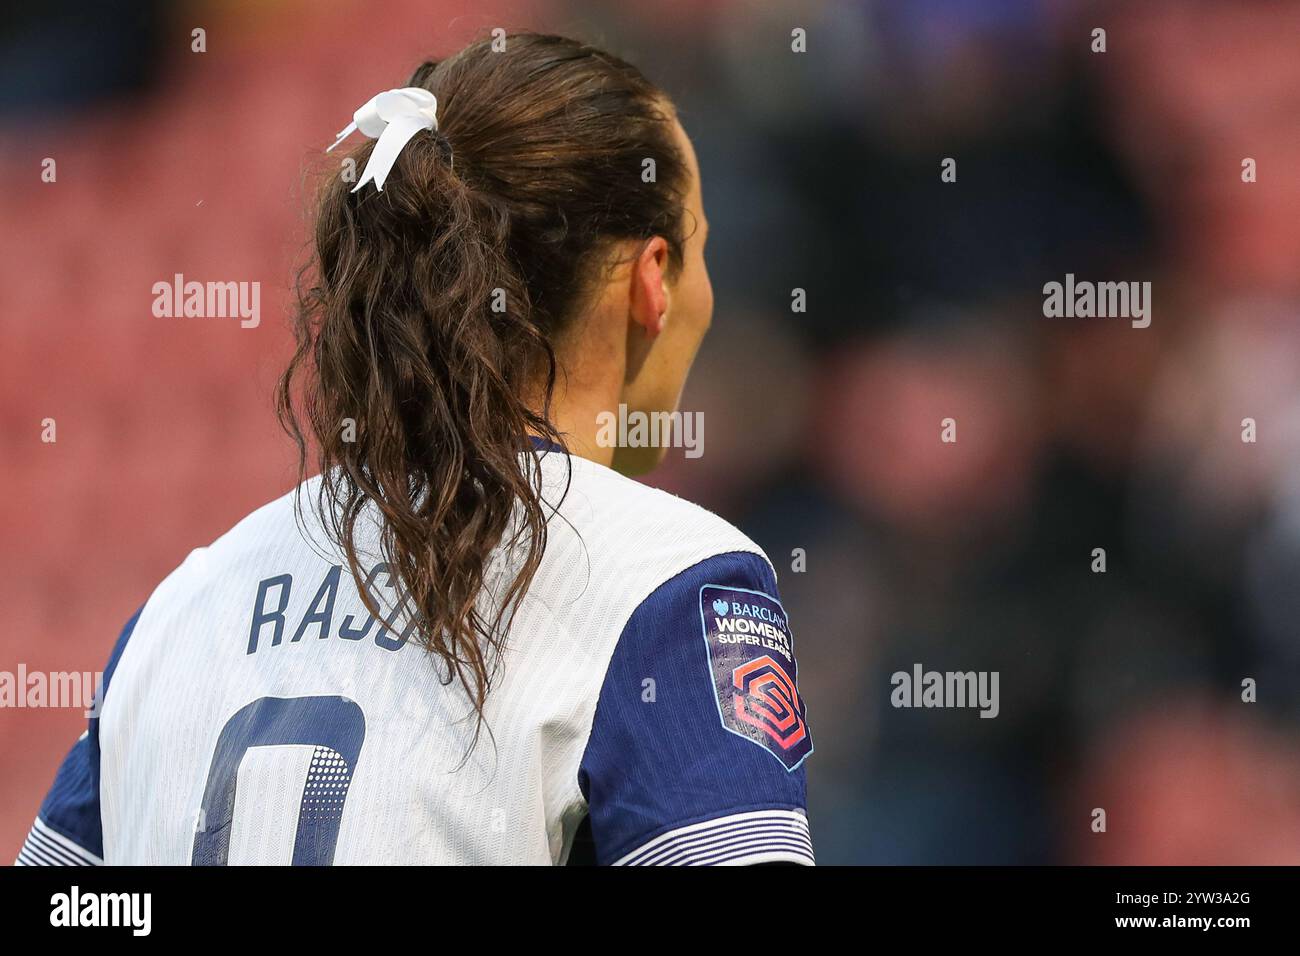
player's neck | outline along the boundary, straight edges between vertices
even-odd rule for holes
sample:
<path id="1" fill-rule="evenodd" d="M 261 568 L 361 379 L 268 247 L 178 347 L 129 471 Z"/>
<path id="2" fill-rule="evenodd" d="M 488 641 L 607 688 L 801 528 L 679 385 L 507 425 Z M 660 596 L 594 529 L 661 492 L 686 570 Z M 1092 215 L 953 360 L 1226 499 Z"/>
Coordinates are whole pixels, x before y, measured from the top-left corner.
<path id="1" fill-rule="evenodd" d="M 597 441 L 598 415 L 601 411 L 608 410 L 609 405 L 596 401 L 568 402 L 553 406 L 551 410 L 551 420 L 570 453 L 608 467 L 612 465 L 615 449 L 611 447 L 604 447 Z"/>
<path id="2" fill-rule="evenodd" d="M 549 418 L 570 453 L 610 468 L 613 463 L 615 448 L 599 440 L 602 416 L 618 408 L 618 379 L 607 376 L 600 382 L 583 381 L 580 377 L 560 372 L 552 395 L 549 410 Z"/>

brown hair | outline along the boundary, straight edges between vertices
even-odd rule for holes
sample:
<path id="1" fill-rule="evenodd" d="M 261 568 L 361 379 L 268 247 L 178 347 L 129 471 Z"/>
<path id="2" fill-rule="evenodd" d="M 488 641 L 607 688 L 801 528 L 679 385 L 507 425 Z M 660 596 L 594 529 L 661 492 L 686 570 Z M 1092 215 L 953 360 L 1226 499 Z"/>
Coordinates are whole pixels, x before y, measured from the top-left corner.
<path id="1" fill-rule="evenodd" d="M 421 131 L 404 147 L 381 193 L 333 175 L 322 190 L 314 230 L 314 254 L 298 283 L 297 349 L 276 390 L 279 418 L 298 445 L 300 478 L 307 475 L 308 451 L 300 416 L 313 437 L 321 479 L 316 509 L 345 556 L 368 610 L 382 616 L 364 582 L 354 535 L 364 510 L 373 503 L 382 519 L 381 549 L 413 616 L 418 642 L 447 665 L 445 684 L 458 679 L 472 700 L 480 728 L 494 667 L 512 616 L 539 566 L 548 528 L 541 487 L 529 433 L 560 443 L 547 414 L 559 370 L 553 343 L 575 313 L 613 240 L 668 239 L 672 271 L 681 267 L 687 166 L 674 140 L 672 105 L 635 67 L 592 46 L 557 36 L 509 35 L 500 53 L 485 39 L 443 61 L 423 63 L 408 82 L 437 96 L 438 131 Z M 493 554 L 501 546 L 518 556 L 501 592 L 481 603 Z M 350 156 L 360 170 L 374 144 L 368 140 Z M 642 177 L 645 160 L 654 159 L 655 177 Z"/>

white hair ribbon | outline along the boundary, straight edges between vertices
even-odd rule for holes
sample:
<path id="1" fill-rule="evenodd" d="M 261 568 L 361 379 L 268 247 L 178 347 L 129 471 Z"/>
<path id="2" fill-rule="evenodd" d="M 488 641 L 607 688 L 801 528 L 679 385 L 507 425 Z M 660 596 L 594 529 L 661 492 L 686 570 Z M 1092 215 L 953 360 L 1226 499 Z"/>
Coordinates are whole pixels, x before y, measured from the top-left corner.
<path id="1" fill-rule="evenodd" d="M 403 88 L 390 90 L 377 94 L 355 111 L 353 121 L 338 134 L 338 138 L 325 152 L 329 152 L 353 132 L 359 130 L 368 137 L 378 139 L 359 180 L 351 191 L 355 193 L 373 178 L 378 191 L 382 191 L 384 183 L 400 152 L 419 130 L 437 130 L 436 97 L 423 88 Z"/>

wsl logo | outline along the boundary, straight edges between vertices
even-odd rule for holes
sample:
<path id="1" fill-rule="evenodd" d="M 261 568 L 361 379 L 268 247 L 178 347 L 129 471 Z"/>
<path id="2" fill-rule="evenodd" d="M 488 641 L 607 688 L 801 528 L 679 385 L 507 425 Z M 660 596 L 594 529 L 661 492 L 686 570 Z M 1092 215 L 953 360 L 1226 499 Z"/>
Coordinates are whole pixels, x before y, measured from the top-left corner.
<path id="1" fill-rule="evenodd" d="M 765 656 L 735 668 L 732 677 L 735 693 L 733 703 L 737 718 L 769 735 L 783 750 L 790 750 L 807 736 L 806 724 L 802 718 L 802 706 L 794 682 L 782 667 L 771 656 Z"/>
<path id="2" fill-rule="evenodd" d="M 796 769 L 813 749 L 803 702 L 797 688 L 795 659 L 785 614 L 779 602 L 764 593 L 707 584 L 701 591 L 701 618 L 721 722 L 726 729 L 764 748 L 790 770 Z"/>

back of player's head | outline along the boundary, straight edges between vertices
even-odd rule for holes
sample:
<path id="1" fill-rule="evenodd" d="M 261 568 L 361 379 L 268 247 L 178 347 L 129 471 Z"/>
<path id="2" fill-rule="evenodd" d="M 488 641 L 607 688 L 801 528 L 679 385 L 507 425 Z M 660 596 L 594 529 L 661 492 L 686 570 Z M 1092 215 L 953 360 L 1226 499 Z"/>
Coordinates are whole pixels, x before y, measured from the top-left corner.
<path id="1" fill-rule="evenodd" d="M 546 518 L 533 474 L 519 465 L 529 432 L 559 440 L 546 416 L 558 369 L 554 346 L 617 242 L 662 236 L 668 241 L 670 270 L 680 268 L 689 168 L 675 139 L 673 106 L 635 67 L 599 49 L 562 37 L 523 34 L 477 42 L 441 62 L 424 62 L 407 83 L 436 96 L 436 125 L 411 135 L 386 173 L 382 191 L 335 174 L 324 186 L 316 213 L 313 261 L 300 282 L 296 354 L 280 385 L 279 408 L 306 461 L 305 431 L 318 449 L 323 514 L 356 573 L 359 563 L 352 544 L 357 518 L 369 501 L 382 513 L 385 554 L 409 596 L 408 612 L 419 616 L 419 640 L 443 660 L 480 710 L 491 676 L 483 645 L 498 645 L 511 608 L 529 584 L 545 542 Z M 490 557 L 505 535 L 519 541 L 519 564 L 487 607 L 480 602 Z M 377 143 L 365 139 L 343 165 L 353 174 L 367 162 Z M 654 160 L 655 176 L 643 176 L 646 160 Z"/>

